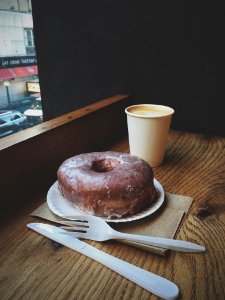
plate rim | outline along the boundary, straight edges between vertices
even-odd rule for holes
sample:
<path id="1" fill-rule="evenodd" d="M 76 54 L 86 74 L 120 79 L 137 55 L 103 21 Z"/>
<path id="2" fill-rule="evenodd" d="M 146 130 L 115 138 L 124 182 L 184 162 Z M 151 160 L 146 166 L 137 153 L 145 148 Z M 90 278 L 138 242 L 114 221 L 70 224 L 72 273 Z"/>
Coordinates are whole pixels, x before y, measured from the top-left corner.
<path id="1" fill-rule="evenodd" d="M 130 222 L 142 219 L 153 214 L 161 207 L 165 200 L 165 192 L 160 182 L 154 178 L 154 180 L 153 180 L 156 190 L 159 194 L 157 201 L 155 204 L 140 212 L 131 216 L 128 216 L 116 219 L 109 219 L 105 217 L 99 217 L 101 218 L 108 223 L 121 223 Z M 59 211 L 55 207 L 52 201 L 53 198 L 55 201 L 55 197 L 51 197 L 51 195 L 57 188 L 56 192 L 60 193 L 60 192 L 57 186 L 58 180 L 56 180 L 51 186 L 48 191 L 47 194 L 47 204 L 51 212 L 52 212 L 56 215 L 66 220 L 76 220 L 73 218 L 69 218 L 64 215 Z M 79 214 L 85 215 L 89 215 L 89 214 L 83 211 L 79 210 L 79 208 L 73 207 L 71 208 L 73 208 L 79 212 Z M 65 203 L 69 205 L 71 203 L 68 203 L 66 199 L 60 194 L 59 195 L 64 201 L 65 199 Z"/>

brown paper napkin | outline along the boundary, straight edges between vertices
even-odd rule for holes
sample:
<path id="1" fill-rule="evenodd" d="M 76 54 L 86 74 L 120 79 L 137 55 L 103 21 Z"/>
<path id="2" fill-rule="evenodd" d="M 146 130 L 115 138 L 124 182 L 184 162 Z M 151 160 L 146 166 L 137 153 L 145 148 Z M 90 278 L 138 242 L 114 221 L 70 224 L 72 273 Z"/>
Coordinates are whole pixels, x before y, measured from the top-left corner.
<path id="1" fill-rule="evenodd" d="M 147 235 L 170 238 L 174 238 L 179 228 L 193 201 L 193 198 L 186 196 L 178 195 L 165 192 L 165 200 L 162 207 L 156 212 L 148 217 L 136 221 L 124 223 L 109 223 L 115 229 L 123 232 L 139 234 Z M 31 216 L 42 218 L 47 220 L 61 224 L 64 224 L 65 220 L 51 212 L 48 207 L 47 202 L 45 202 L 39 207 L 31 213 Z M 168 250 L 138 243 L 129 241 L 120 240 L 120 242 L 140 248 L 159 255 L 165 256 Z"/>

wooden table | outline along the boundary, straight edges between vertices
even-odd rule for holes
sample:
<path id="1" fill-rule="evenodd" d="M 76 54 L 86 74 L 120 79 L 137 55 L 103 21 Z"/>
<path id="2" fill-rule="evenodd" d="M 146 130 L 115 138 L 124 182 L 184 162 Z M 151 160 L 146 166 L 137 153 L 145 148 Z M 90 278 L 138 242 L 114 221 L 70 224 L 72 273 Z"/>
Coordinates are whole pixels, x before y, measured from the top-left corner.
<path id="1" fill-rule="evenodd" d="M 155 176 L 161 183 L 166 191 L 193 197 L 194 202 L 178 234 L 177 238 L 199 243 L 206 246 L 208 252 L 198 254 L 170 252 L 167 257 L 161 257 L 139 249 L 114 241 L 101 243 L 89 242 L 100 249 L 121 259 L 162 276 L 176 283 L 180 289 L 180 299 L 196 299 L 200 300 L 225 299 L 225 265 L 224 261 L 225 245 L 225 187 L 224 183 L 225 165 L 224 138 L 220 137 L 206 136 L 185 132 L 171 131 L 164 163 L 162 166 L 154 169 Z M 61 246 L 38 234 L 26 228 L 26 224 L 35 220 L 28 215 L 45 200 L 48 184 L 55 179 L 53 174 L 49 182 L 43 174 L 46 184 L 39 185 L 36 180 L 36 187 L 23 202 L 20 195 L 25 195 L 24 190 L 15 184 L 16 200 L 12 195 L 6 200 L 16 206 L 16 211 L 5 205 L 8 216 L 1 211 L 2 217 L 0 253 L 0 299 L 122 299 L 158 299 L 157 297 L 98 263 L 80 254 Z M 125 135 L 104 146 L 102 150 L 129 151 L 127 138 Z M 4 140 L 4 146 L 10 158 L 12 144 L 9 140 Z M 6 196 L 6 190 L 6 183 L 0 188 Z M 20 146 L 16 145 L 14 154 L 22 150 L 16 150 Z M 26 168 L 24 172 L 28 174 L 30 169 Z M 22 133 L 21 144 L 25 139 Z M 9 148 L 5 147 L 6 143 L 10 144 Z M 23 179 L 25 185 L 27 180 Z M 93 151 L 97 148 L 93 146 Z M 12 180 L 16 180 L 12 175 Z"/>

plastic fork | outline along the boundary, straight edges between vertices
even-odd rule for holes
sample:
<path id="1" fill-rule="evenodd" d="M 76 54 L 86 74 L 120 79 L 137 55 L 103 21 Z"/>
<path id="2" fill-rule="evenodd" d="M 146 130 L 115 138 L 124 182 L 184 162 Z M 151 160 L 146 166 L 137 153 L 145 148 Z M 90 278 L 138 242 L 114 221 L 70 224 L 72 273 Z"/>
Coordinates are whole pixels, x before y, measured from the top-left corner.
<path id="1" fill-rule="evenodd" d="M 81 238 L 88 239 L 96 241 L 104 241 L 112 239 L 121 240 L 128 240 L 154 246 L 178 251 L 183 252 L 203 252 L 206 250 L 204 246 L 181 240 L 176 240 L 167 238 L 146 236 L 147 235 L 140 235 L 124 233 L 117 231 L 113 229 L 102 219 L 94 216 L 81 215 L 79 216 L 67 216 L 74 221 L 65 221 L 65 225 L 66 224 L 70 226 L 60 226 L 60 228 L 68 230 L 63 234 L 67 234 L 77 238 Z"/>

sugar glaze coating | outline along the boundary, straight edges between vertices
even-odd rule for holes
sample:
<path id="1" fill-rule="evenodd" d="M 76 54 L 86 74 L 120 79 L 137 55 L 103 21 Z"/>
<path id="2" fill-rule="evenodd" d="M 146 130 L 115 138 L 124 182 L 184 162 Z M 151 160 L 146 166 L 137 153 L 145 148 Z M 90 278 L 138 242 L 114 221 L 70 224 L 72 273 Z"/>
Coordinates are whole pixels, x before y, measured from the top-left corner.
<path id="1" fill-rule="evenodd" d="M 77 155 L 68 159 L 62 163 L 57 172 L 58 182 L 58 186 L 63 196 L 81 210 L 93 215 L 111 218 L 120 218 L 120 217 L 134 214 L 147 207 L 151 204 L 154 196 L 153 173 L 151 168 L 144 160 L 132 155 L 118 152 L 108 151 L 106 152 L 96 152 Z"/>

